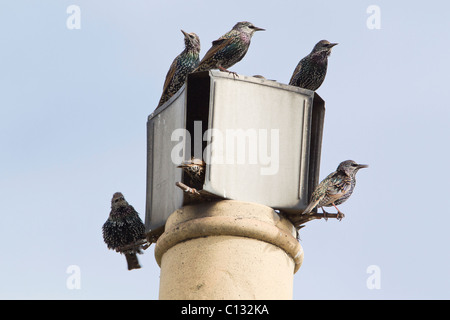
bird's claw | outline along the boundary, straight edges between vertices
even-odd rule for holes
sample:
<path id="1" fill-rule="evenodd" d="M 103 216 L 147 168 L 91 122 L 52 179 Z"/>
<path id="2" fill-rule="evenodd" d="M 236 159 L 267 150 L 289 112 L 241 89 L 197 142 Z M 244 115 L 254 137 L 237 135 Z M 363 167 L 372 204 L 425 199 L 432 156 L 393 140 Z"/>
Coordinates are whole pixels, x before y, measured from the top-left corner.
<path id="1" fill-rule="evenodd" d="M 228 72 L 228 73 L 233 75 L 233 79 L 235 79 L 237 77 L 239 78 L 238 74 L 236 72 L 230 71 L 224 68 L 219 66 L 219 70 L 223 72 Z"/>
<path id="2" fill-rule="evenodd" d="M 141 248 L 144 250 L 148 249 L 151 245 L 153 243 L 149 242 L 145 242 L 147 243 L 143 244 Z"/>
<path id="3" fill-rule="evenodd" d="M 189 186 L 189 188 L 185 190 L 185 192 L 197 195 L 201 195 L 200 194 L 195 188 L 190 188 Z"/>
<path id="4" fill-rule="evenodd" d="M 337 217 L 336 217 L 338 221 L 342 221 L 342 220 L 345 216 L 345 214 L 341 212 L 338 212 L 337 215 Z"/>

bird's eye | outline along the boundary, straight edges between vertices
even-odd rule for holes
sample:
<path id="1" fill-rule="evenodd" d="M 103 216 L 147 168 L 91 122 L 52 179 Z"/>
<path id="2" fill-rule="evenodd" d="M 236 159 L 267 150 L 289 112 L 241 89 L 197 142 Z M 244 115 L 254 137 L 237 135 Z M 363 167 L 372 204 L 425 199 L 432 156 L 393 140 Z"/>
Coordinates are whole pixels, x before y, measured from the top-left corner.
<path id="1" fill-rule="evenodd" d="M 193 35 L 189 35 L 190 38 L 193 39 L 194 39 L 194 36 Z"/>
<path id="2" fill-rule="evenodd" d="M 254 29 L 256 27 L 253 25 L 249 25 L 249 28 Z"/>
<path id="3" fill-rule="evenodd" d="M 350 164 L 354 167 L 357 167 L 359 165 L 355 163 Z"/>

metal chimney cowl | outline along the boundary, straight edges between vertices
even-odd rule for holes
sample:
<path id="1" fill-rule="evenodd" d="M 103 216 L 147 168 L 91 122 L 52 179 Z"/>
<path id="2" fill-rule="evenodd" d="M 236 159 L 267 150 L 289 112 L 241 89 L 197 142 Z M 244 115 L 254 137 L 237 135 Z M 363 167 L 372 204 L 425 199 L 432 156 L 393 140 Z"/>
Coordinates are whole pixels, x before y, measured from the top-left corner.
<path id="1" fill-rule="evenodd" d="M 311 194 L 318 182 L 325 106 L 325 102 L 312 91 L 264 79 L 240 75 L 236 77 L 227 73 L 214 70 L 190 74 L 186 84 L 168 101 L 148 117 L 147 128 L 147 176 L 146 231 L 163 229 L 169 215 L 186 204 L 186 195 L 174 184 L 179 181 L 183 182 L 183 171 L 177 167 L 183 159 L 190 159 L 192 155 L 207 162 L 205 180 L 202 192 L 221 198 L 256 203 L 291 213 L 303 211 L 307 205 Z"/>

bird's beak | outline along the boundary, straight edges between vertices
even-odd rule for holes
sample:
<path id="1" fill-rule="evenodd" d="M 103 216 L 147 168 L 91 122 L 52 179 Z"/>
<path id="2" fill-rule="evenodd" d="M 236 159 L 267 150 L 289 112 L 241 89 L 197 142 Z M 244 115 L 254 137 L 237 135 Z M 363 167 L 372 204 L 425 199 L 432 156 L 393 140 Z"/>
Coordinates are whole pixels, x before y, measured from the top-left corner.
<path id="1" fill-rule="evenodd" d="M 328 48 L 330 48 L 330 49 L 335 46 L 339 44 L 337 43 L 330 43 L 329 45 L 328 43 Z"/>
<path id="2" fill-rule="evenodd" d="M 187 33 L 183 30 L 181 30 L 181 31 L 185 37 L 185 38 L 189 38 L 189 34 Z"/>
<path id="3" fill-rule="evenodd" d="M 369 166 L 370 165 L 362 164 L 358 164 L 358 169 L 364 168 L 368 168 Z"/>
<path id="4" fill-rule="evenodd" d="M 257 31 L 265 31 L 265 29 L 257 27 L 255 27 L 254 30 Z"/>

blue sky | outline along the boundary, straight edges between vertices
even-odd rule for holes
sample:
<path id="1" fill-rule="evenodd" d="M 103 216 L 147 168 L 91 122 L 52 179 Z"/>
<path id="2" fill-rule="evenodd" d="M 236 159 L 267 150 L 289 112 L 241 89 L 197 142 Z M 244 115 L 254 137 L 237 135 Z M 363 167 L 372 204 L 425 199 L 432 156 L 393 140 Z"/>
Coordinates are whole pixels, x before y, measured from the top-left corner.
<path id="1" fill-rule="evenodd" d="M 107 250 L 101 235 L 101 226 L 109 214 L 111 194 L 120 190 L 144 219 L 146 163 L 146 120 L 158 102 L 166 73 L 173 59 L 184 47 L 180 29 L 200 35 L 203 56 L 213 41 L 226 32 L 238 21 L 247 20 L 267 30 L 254 35 L 247 57 L 230 69 L 244 75 L 260 74 L 286 84 L 297 64 L 321 38 L 338 43 L 330 57 L 327 78 L 318 92 L 326 103 L 320 179 L 324 177 L 346 158 L 369 164 L 371 168 L 359 171 L 355 194 L 340 209 L 347 214 L 343 221 L 315 221 L 307 224 L 301 235 L 305 256 L 304 264 L 294 278 L 294 299 L 450 299 L 450 260 L 448 247 L 450 218 L 442 202 L 447 196 L 450 125 L 448 75 L 450 71 L 448 33 L 450 29 L 449 4 L 441 1 L 422 2 L 416 1 L 288 1 L 278 2 L 230 0 L 226 3 L 205 1 L 9 1 L 0 2 L 0 36 L 3 45 L 0 51 L 0 147 L 0 191 L 2 201 L 0 231 L 3 249 L 0 265 L 0 298 L 51 299 L 158 299 L 159 269 L 155 261 L 152 246 L 140 259 L 143 269 L 127 272 L 124 257 Z M 73 3 L 81 8 L 81 30 L 68 30 L 66 8 Z M 376 4 L 381 10 L 381 29 L 368 29 L 366 8 Z M 381 289 L 367 289 L 367 269 L 370 265 L 380 267 Z M 67 268 L 71 265 L 79 266 L 81 289 L 67 289 Z"/>

